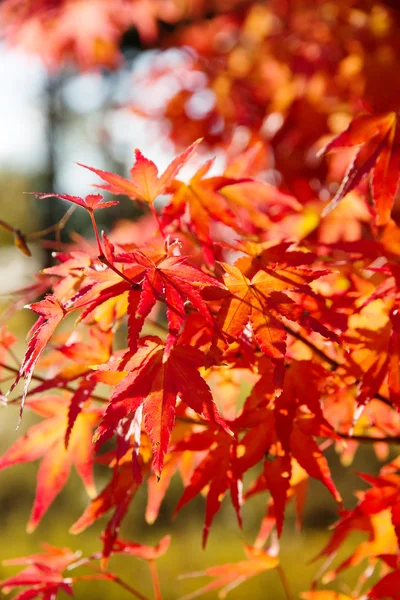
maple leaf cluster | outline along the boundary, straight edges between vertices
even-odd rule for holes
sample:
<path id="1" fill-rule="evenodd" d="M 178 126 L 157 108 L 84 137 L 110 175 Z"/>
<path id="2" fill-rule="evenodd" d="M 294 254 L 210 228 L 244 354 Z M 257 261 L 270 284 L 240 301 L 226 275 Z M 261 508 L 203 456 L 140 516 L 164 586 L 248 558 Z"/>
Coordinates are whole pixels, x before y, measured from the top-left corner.
<path id="1" fill-rule="evenodd" d="M 326 559 L 304 600 L 400 599 L 400 461 L 389 449 L 400 441 L 400 231 L 397 212 L 399 170 L 398 97 L 399 40 L 396 13 L 380 2 L 341 1 L 291 2 L 173 3 L 88 0 L 28 3 L 6 0 L 0 8 L 10 38 L 35 48 L 47 27 L 49 35 L 37 46 L 54 66 L 72 57 L 84 69 L 96 64 L 115 65 L 121 33 L 134 23 L 145 41 L 155 39 L 158 20 L 179 22 L 190 4 L 199 21 L 176 30 L 166 43 L 192 47 L 182 68 L 173 73 L 182 86 L 159 115 L 170 119 L 172 139 L 185 148 L 162 173 L 138 148 L 128 177 L 84 165 L 97 178 L 96 187 L 109 195 L 54 196 L 86 211 L 94 229 L 94 242 L 63 244 L 33 285 L 18 293 L 37 316 L 20 369 L 8 365 L 16 339 L 5 326 L 0 329 L 0 377 L 16 372 L 9 396 L 4 390 L 3 403 L 15 404 L 41 418 L 0 457 L 0 469 L 40 459 L 36 495 L 27 530 L 36 528 L 65 484 L 74 465 L 89 496 L 88 506 L 69 530 L 76 535 L 107 514 L 101 551 L 83 559 L 67 548 L 44 547 L 44 552 L 18 560 L 23 572 L 0 583 L 4 591 L 22 588 L 16 598 L 54 598 L 58 592 L 73 593 L 74 584 L 86 578 L 110 580 L 141 599 L 145 596 L 109 570 L 108 559 L 115 554 L 126 554 L 148 562 L 156 600 L 162 598 L 154 561 L 168 549 L 169 537 L 153 547 L 119 539 L 120 527 L 142 485 L 147 485 L 146 522 L 155 522 L 173 477 L 182 479 L 183 490 L 176 512 L 200 495 L 206 499 L 202 541 L 205 546 L 225 496 L 229 500 L 244 531 L 243 506 L 252 496 L 263 495 L 265 510 L 256 539 L 245 545 L 245 560 L 206 569 L 212 581 L 186 599 L 221 588 L 222 596 L 250 577 L 273 569 L 279 572 L 287 598 L 291 596 L 279 558 L 279 543 L 288 503 L 294 504 L 297 525 L 301 527 L 309 480 L 317 480 L 336 501 L 339 516 L 330 539 L 316 559 Z M 382 465 L 379 472 L 360 475 L 369 488 L 356 492 L 357 504 L 351 511 L 342 502 L 340 486 L 332 476 L 326 450 L 334 447 L 344 465 L 350 466 L 360 443 L 370 443 Z M 118 205 L 117 195 L 127 197 L 144 212 L 138 223 L 117 226 L 108 236 L 97 229 L 96 211 Z M 214 176 L 214 159 L 194 161 L 201 149 L 199 137 L 226 150 L 226 165 Z M 364 566 L 353 590 L 342 593 L 331 589 L 344 569 Z M 95 486 L 94 464 L 101 463 L 109 475 L 100 492 Z M 352 533 L 365 536 L 352 553 L 348 548 Z M 155 64 L 147 85 L 167 74 Z M 331 564 L 344 545 L 349 555 L 337 565 Z M 18 232 L 18 246 L 29 253 L 24 235 Z M 193 167 L 190 179 L 179 176 L 183 166 Z M 213 103 L 195 103 L 206 92 Z M 79 11 L 93 11 L 97 18 L 83 17 Z M 81 566 L 90 573 L 74 575 Z M 40 200 L 53 194 L 35 193 Z"/>
<path id="2" fill-rule="evenodd" d="M 168 121 L 172 140 L 183 148 L 201 136 L 212 147 L 222 147 L 231 157 L 262 139 L 265 148 L 258 167 L 267 171 L 270 178 L 309 207 L 309 211 L 320 213 L 323 207 L 316 208 L 315 199 L 332 202 L 325 209 L 326 213 L 369 176 L 378 226 L 387 224 L 394 201 L 399 175 L 398 104 L 399 82 L 393 75 L 400 68 L 398 31 L 400 15 L 397 4 L 389 2 L 342 0 L 333 6 L 330 0 L 282 2 L 278 0 L 266 3 L 249 2 L 172 32 L 163 45 L 181 48 L 179 69 L 162 54 L 154 56 L 150 69 L 146 73 L 138 72 L 134 81 L 135 89 L 142 89 L 131 109 L 141 115 Z M 175 81 L 174 92 L 160 97 L 160 103 L 149 108 L 145 98 L 153 86 L 162 84 L 163 78 Z M 318 158 L 325 152 L 341 148 L 350 148 L 347 152 L 335 152 L 328 164 Z M 355 205 L 352 210 L 361 215 L 363 208 Z"/>
<path id="3" fill-rule="evenodd" d="M 173 24 L 182 20 L 201 16 L 208 11 L 217 12 L 222 9 L 220 0 L 184 0 L 178 3 L 173 0 L 35 0 L 34 2 L 22 0 L 3 0 L 0 7 L 0 32 L 10 44 L 21 46 L 28 52 L 39 55 L 50 69 L 56 70 L 69 62 L 77 65 L 82 71 L 101 67 L 114 68 L 120 64 L 122 59 L 120 46 L 123 35 L 132 28 L 136 29 L 142 44 L 149 45 L 155 42 L 159 35 L 159 23 Z M 240 0 L 231 0 L 230 4 L 234 6 Z"/>
<path id="4" fill-rule="evenodd" d="M 274 533 L 281 535 L 287 503 L 294 498 L 300 523 L 308 478 L 319 479 L 336 501 L 342 517 L 323 556 L 335 554 L 350 531 L 361 529 L 371 535 L 363 553 L 361 547 L 340 569 L 366 558 L 393 568 L 370 592 L 374 598 L 397 573 L 397 500 L 400 495 L 396 461 L 387 465 L 379 479 L 367 479 L 374 484 L 373 493 L 363 493 L 355 510 L 346 513 L 322 449 L 333 444 L 349 463 L 359 442 L 369 438 L 381 447 L 398 435 L 400 420 L 398 249 L 399 230 L 392 221 L 377 240 L 333 243 L 308 239 L 279 239 L 278 235 L 303 209 L 295 198 L 256 178 L 244 175 L 245 169 L 262 149 L 256 145 L 230 163 L 221 176 L 208 176 L 209 162 L 201 166 L 187 184 L 177 178 L 181 167 L 190 160 L 198 146 L 196 141 L 160 174 L 155 164 L 137 151 L 129 179 L 87 166 L 104 182 L 96 185 L 114 195 L 126 195 L 149 211 L 141 220 L 154 222 L 145 240 L 137 228 L 128 242 L 98 232 L 95 211 L 118 204 L 95 193 L 85 197 L 55 196 L 85 209 L 94 227 L 95 245 L 86 251 L 73 245 L 55 255 L 56 264 L 42 271 L 48 286 L 47 296 L 29 306 L 39 317 L 31 332 L 27 349 L 11 391 L 24 378 L 19 413 L 29 409 L 43 418 L 0 457 L 1 470 L 17 463 L 41 459 L 35 500 L 27 530 L 35 529 L 68 478 L 74 464 L 92 501 L 70 530 L 78 534 L 106 513 L 112 513 L 103 535 L 103 550 L 86 561 L 101 559 L 105 578 L 117 580 L 107 569 L 107 558 L 117 551 L 128 552 L 118 536 L 120 526 L 141 484 L 148 482 L 147 521 L 154 522 L 174 473 L 182 474 L 184 489 L 177 511 L 201 493 L 206 497 L 203 546 L 224 496 L 228 493 L 242 528 L 242 505 L 255 494 L 268 493 L 265 517 L 254 545 L 247 548 L 247 562 L 210 569 L 207 573 L 218 578 L 203 591 L 241 581 L 264 570 L 280 568 Z M 74 579 L 62 575 L 69 562 L 53 568 L 50 558 L 41 563 L 31 558 L 33 566 L 3 583 L 4 589 L 29 585 L 32 594 L 48 596 L 59 589 L 71 591 Z M 92 470 L 96 459 L 109 466 L 111 479 L 97 494 Z M 377 542 L 376 521 L 389 513 L 390 547 Z M 3 328 L 1 346 L 4 357 L 16 339 Z M 72 332 L 57 333 L 72 312 L 76 320 Z M 262 470 L 243 490 L 243 479 L 258 464 Z M 126 348 L 114 347 L 116 330 L 125 331 Z M 244 402 L 239 399 L 243 377 L 251 389 Z M 153 203 L 160 194 L 169 198 L 159 213 Z M 34 371 L 40 363 L 48 373 L 39 378 Z M 39 579 L 38 568 L 49 572 L 49 579 Z M 102 452 L 105 441 L 115 449 Z M 111 389 L 99 394 L 96 387 Z"/>

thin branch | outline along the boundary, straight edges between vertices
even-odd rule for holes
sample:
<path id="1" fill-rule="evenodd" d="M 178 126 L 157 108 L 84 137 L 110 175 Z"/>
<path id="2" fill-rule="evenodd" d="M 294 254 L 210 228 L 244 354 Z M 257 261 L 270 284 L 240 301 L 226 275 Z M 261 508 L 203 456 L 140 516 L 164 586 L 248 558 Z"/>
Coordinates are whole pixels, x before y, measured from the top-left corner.
<path id="1" fill-rule="evenodd" d="M 16 375 L 19 373 L 19 370 L 4 363 L 0 362 L 0 367 L 6 369 L 10 371 Z M 57 386 L 57 389 L 67 391 L 74 394 L 77 390 L 73 388 L 67 384 L 62 386 Z M 91 393 L 90 397 L 94 400 L 104 403 L 108 402 L 108 399 Z M 33 374 L 31 378 L 41 383 L 47 383 L 48 380 L 45 378 L 35 374 Z M 16 403 L 15 402 L 21 398 L 17 398 L 13 400 L 6 403 L 8 404 Z M 90 369 L 89 371 L 81 373 L 80 376 L 84 376 L 84 375 L 92 372 Z"/>
<path id="2" fill-rule="evenodd" d="M 393 444 L 400 444 L 400 435 L 396 436 L 388 436 L 376 437 L 365 435 L 358 435 L 356 434 L 352 435 L 347 433 L 335 432 L 344 440 L 354 441 L 362 443 L 380 443 L 378 442 Z"/>
<path id="3" fill-rule="evenodd" d="M 375 437 L 364 435 L 352 435 L 338 431 L 336 433 L 344 440 L 355 441 L 363 443 L 379 443 L 379 442 L 391 444 L 400 444 L 400 436 L 389 436 Z M 176 420 L 180 422 L 204 427 L 208 427 L 209 423 L 185 416 L 180 416 L 176 415 Z M 92 393 L 90 396 L 93 400 L 103 403 L 109 402 L 109 399 Z M 15 374 L 19 373 L 17 369 L 0 361 L 0 367 L 8 370 Z M 57 388 L 74 394 L 77 390 L 67 384 L 63 386 L 57 386 Z M 41 383 L 46 383 L 48 379 L 35 374 L 31 378 Z M 21 398 L 17 398 L 6 403 L 8 404 L 13 404 Z M 247 428 L 240 428 L 240 431 L 247 431 Z"/>
<path id="4" fill-rule="evenodd" d="M 335 370 L 344 365 L 336 360 L 332 358 L 312 342 L 301 334 L 282 322 L 281 323 L 286 332 L 304 344 L 311 349 L 313 353 L 320 357 L 324 361 L 334 370 Z M 252 303 L 244 298 L 241 298 L 232 293 L 232 296 L 241 302 L 258 311 L 264 314 L 264 309 Z M 389 407 L 393 408 L 391 401 L 383 395 L 376 393 L 373 398 L 380 400 Z M 267 301 L 267 297 L 259 290 L 256 291 Z M 357 384 L 361 382 L 357 379 L 354 383 Z"/>
<path id="5" fill-rule="evenodd" d="M 76 209 L 76 206 L 71 206 L 64 215 L 57 223 L 37 232 L 31 233 L 26 235 L 27 240 L 37 239 L 41 239 L 46 235 L 50 233 L 55 232 L 56 241 L 56 246 L 60 251 L 61 245 L 61 232 L 65 227 L 68 221 Z"/>
<path id="6" fill-rule="evenodd" d="M 285 331 L 292 336 L 312 350 L 312 352 L 318 356 L 328 364 L 330 365 L 333 370 L 335 370 L 344 365 L 332 358 L 314 344 L 313 342 L 306 338 L 300 333 L 295 331 L 285 324 L 284 326 Z M 380 393 L 375 393 L 374 398 L 379 400 L 388 406 L 393 408 L 391 401 Z M 361 381 L 357 380 L 353 383 L 356 385 Z"/>
<path id="7" fill-rule="evenodd" d="M 169 333 L 168 332 L 168 327 L 152 319 L 148 318 L 147 318 L 144 325 L 147 325 L 159 329 L 160 333 L 165 334 Z"/>
<path id="8" fill-rule="evenodd" d="M 20 365 L 20 362 L 18 358 L 10 346 L 7 350 L 6 350 L 9 355 L 16 365 Z"/>
<path id="9" fill-rule="evenodd" d="M 341 363 L 333 359 L 311 341 L 303 336 L 301 333 L 294 330 L 287 325 L 282 325 L 287 333 L 305 345 L 312 350 L 313 354 L 317 355 L 324 361 L 330 365 L 333 370 L 335 370 L 341 366 Z"/>

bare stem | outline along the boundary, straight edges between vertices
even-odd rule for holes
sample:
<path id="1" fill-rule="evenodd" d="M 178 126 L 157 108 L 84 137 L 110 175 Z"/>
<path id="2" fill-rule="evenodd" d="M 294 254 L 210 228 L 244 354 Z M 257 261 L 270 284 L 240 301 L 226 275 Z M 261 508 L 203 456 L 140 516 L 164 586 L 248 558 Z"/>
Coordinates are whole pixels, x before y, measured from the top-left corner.
<path id="1" fill-rule="evenodd" d="M 337 432 L 343 440 L 356 441 L 362 443 L 380 443 L 378 442 L 393 444 L 400 444 L 400 435 L 396 436 L 388 436 L 376 437 L 365 435 L 353 435 L 345 433 Z"/>
<path id="2" fill-rule="evenodd" d="M 279 575 L 285 594 L 287 600 L 294 600 L 294 598 L 292 595 L 287 578 L 283 569 L 280 563 L 277 567 L 277 571 Z"/>
<path id="3" fill-rule="evenodd" d="M 122 579 L 118 576 L 116 576 L 112 578 L 112 582 L 113 581 L 119 585 L 124 589 L 140 600 L 151 600 L 146 596 L 144 595 Z"/>
<path id="4" fill-rule="evenodd" d="M 100 239 L 100 238 L 96 221 L 92 210 L 89 211 L 89 212 L 93 227 L 98 248 L 99 255 L 103 255 L 104 254 Z"/>
<path id="5" fill-rule="evenodd" d="M 151 213 L 155 219 L 160 232 L 161 236 L 165 238 L 165 233 L 164 233 L 162 225 L 157 212 L 153 204 L 150 204 L 150 209 Z"/>
<path id="6" fill-rule="evenodd" d="M 32 233 L 26 235 L 26 239 L 30 240 L 33 239 L 41 238 L 50 233 L 56 232 L 57 242 L 59 242 L 59 234 L 64 228 L 69 219 L 72 215 L 76 209 L 76 206 L 71 206 L 61 219 L 55 224 L 50 226 L 45 229 Z"/>
<path id="7" fill-rule="evenodd" d="M 99 260 L 118 275 L 124 280 L 133 288 L 140 287 L 135 284 L 121 271 L 110 262 L 105 255 L 102 246 L 97 225 L 94 214 L 91 209 L 89 212 L 93 227 L 98 248 L 99 255 L 98 258 Z"/>
<path id="8" fill-rule="evenodd" d="M 155 600 L 162 600 L 162 598 L 159 580 L 156 564 L 153 560 L 149 560 L 148 563 L 150 569 L 152 581 L 154 592 L 154 596 Z"/>
<path id="9" fill-rule="evenodd" d="M 103 253 L 98 255 L 98 259 L 104 264 L 117 274 L 124 280 L 134 289 L 140 289 L 140 286 L 137 284 L 135 284 L 121 271 L 110 262 Z"/>
<path id="10" fill-rule="evenodd" d="M 144 595 L 121 578 L 116 575 L 111 573 L 107 573 L 103 574 L 99 573 L 98 578 L 103 579 L 107 579 L 110 581 L 114 582 L 140 600 L 149 600 L 151 599 Z M 89 575 L 83 575 L 72 578 L 75 581 L 82 581 L 93 580 L 97 576 Z M 80 566 L 82 564 L 77 562 L 76 566 Z"/>

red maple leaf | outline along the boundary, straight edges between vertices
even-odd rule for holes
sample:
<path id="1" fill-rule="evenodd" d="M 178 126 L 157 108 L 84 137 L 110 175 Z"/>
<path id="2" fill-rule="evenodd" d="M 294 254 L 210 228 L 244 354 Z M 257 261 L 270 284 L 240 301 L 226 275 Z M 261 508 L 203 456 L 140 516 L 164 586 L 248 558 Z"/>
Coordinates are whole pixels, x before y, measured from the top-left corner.
<path id="1" fill-rule="evenodd" d="M 213 221 L 222 223 L 239 233 L 249 234 L 268 229 L 271 223 L 270 216 L 297 210 L 299 206 L 295 199 L 288 195 L 281 193 L 269 184 L 246 177 L 233 177 L 227 176 L 205 177 L 214 161 L 210 160 L 200 167 L 187 184 L 180 181 L 174 181 L 170 189 L 172 195 L 171 199 L 163 211 L 161 221 L 163 228 L 172 223 L 187 222 L 190 229 L 200 242 L 206 261 L 212 265 L 215 261 L 211 228 Z"/>
<path id="2" fill-rule="evenodd" d="M 59 548 L 46 544 L 42 544 L 44 552 L 5 561 L 6 565 L 27 565 L 20 573 L 1 581 L 0 586 L 3 591 L 7 593 L 20 587 L 27 588 L 15 596 L 15 600 L 31 600 L 40 596 L 43 600 L 50 600 L 58 595 L 58 592 L 63 591 L 69 595 L 73 595 L 72 586 L 73 578 L 63 576 L 63 573 L 69 565 L 77 560 L 78 555 L 68 548 Z"/>
<path id="3" fill-rule="evenodd" d="M 139 484 L 135 479 L 131 463 L 126 462 L 119 468 L 117 465 L 113 470 L 113 476 L 111 480 L 100 493 L 97 497 L 93 499 L 79 519 L 74 523 L 70 529 L 70 533 L 77 534 L 84 530 L 98 519 L 111 510 L 114 510 L 113 514 L 106 527 L 103 534 L 103 550 L 102 555 L 103 559 L 107 559 L 110 555 L 118 534 L 119 529 L 121 522 L 127 511 L 133 498 L 139 488 Z"/>
<path id="4" fill-rule="evenodd" d="M 349 192 L 355 188 L 366 175 L 372 173 L 371 186 L 377 214 L 376 219 L 378 225 L 384 225 L 388 223 L 400 176 L 400 148 L 398 128 L 398 116 L 394 111 L 378 115 L 363 115 L 352 120 L 348 128 L 333 139 L 320 152 L 325 153 L 338 148 L 359 146 L 359 149 L 347 171 L 341 185 L 332 201 L 324 210 L 324 215 L 334 208 Z"/>
<path id="5" fill-rule="evenodd" d="M 368 598 L 371 598 L 373 600 L 383 599 L 400 600 L 400 570 L 398 569 L 386 575 L 376 584 L 373 587 L 368 594 Z"/>
<path id="6" fill-rule="evenodd" d="M 188 438 L 177 443 L 173 448 L 177 453 L 188 450 L 201 452 L 208 450 L 207 454 L 193 472 L 189 483 L 185 488 L 184 492 L 177 505 L 175 512 L 177 512 L 200 493 L 207 486 L 207 494 L 205 520 L 202 539 L 203 547 L 206 545 L 211 525 L 214 517 L 219 510 L 225 493 L 229 490 L 239 523 L 241 526 L 240 503 L 241 480 L 233 468 L 235 458 L 236 442 L 224 432 L 220 432 L 210 429 L 207 431 L 193 434 Z"/>
<path id="7" fill-rule="evenodd" d="M 328 380 L 328 375 L 325 370 L 309 361 L 293 361 L 285 376 L 282 393 L 277 397 L 272 368 L 267 368 L 247 399 L 242 413 L 231 427 L 253 427 L 253 436 L 256 432 L 260 441 L 262 456 L 266 456 L 264 463 L 264 471 L 260 478 L 247 493 L 247 497 L 264 489 L 268 489 L 274 502 L 275 516 L 278 534 L 282 532 L 285 509 L 291 484 L 292 462 L 293 457 L 310 477 L 318 479 L 326 486 L 337 502 L 341 505 L 341 497 L 332 480 L 327 461 L 314 439 L 314 436 L 325 435 L 335 438 L 335 434 L 324 416 L 320 404 L 322 373 Z M 307 368 L 307 379 L 303 378 Z"/>
<path id="8" fill-rule="evenodd" d="M 117 539 L 114 544 L 112 552 L 114 554 L 123 554 L 136 557 L 146 561 L 153 561 L 165 554 L 170 546 L 171 536 L 167 535 L 162 538 L 156 546 L 150 546 L 138 543 Z"/>
<path id="9" fill-rule="evenodd" d="M 41 316 L 30 331 L 31 337 L 21 366 L 14 382 L 10 389 L 9 394 L 13 390 L 21 378 L 24 377 L 25 381 L 21 403 L 20 412 L 20 420 L 21 420 L 23 409 L 29 386 L 35 366 L 43 351 L 57 327 L 65 316 L 66 312 L 64 307 L 54 295 L 49 294 L 42 301 L 26 306 Z"/>
<path id="10" fill-rule="evenodd" d="M 175 418 L 175 408 L 178 397 L 205 420 L 220 425 L 225 431 L 230 432 L 228 427 L 220 416 L 212 398 L 209 387 L 199 373 L 198 368 L 204 364 L 204 356 L 199 350 L 186 346 L 177 345 L 172 349 L 167 361 L 164 360 L 164 345 L 160 339 L 155 337 L 148 337 L 141 340 L 137 351 L 133 356 L 128 354 L 122 358 L 118 369 L 126 375 L 110 397 L 110 401 L 103 418 L 95 434 L 95 440 L 99 446 L 114 434 L 120 422 L 138 411 L 144 427 L 152 443 L 154 456 L 153 467 L 156 474 L 161 474 L 163 464 Z M 111 368 L 116 369 L 115 360 Z"/>
<path id="11" fill-rule="evenodd" d="M 73 196 L 60 194 L 44 193 L 35 193 L 35 195 L 42 199 L 50 197 L 55 197 L 59 199 L 65 200 L 84 208 L 90 212 L 100 209 L 108 208 L 112 206 L 118 205 L 118 201 L 103 201 L 103 196 L 99 194 L 89 194 L 84 198 L 77 196 Z"/>
<path id="12" fill-rule="evenodd" d="M 188 264 L 187 257 L 167 256 L 163 257 L 157 261 L 153 260 L 141 251 L 137 250 L 125 255 L 119 255 L 115 258 L 126 263 L 125 273 L 132 280 L 132 284 L 140 284 L 141 290 L 140 294 L 132 292 L 130 296 L 129 317 L 129 342 L 132 349 L 134 349 L 145 319 L 149 314 L 157 300 L 164 300 L 167 307 L 168 333 L 166 343 L 164 361 L 168 358 L 169 354 L 177 339 L 186 318 L 186 303 L 188 299 L 192 305 L 212 326 L 215 322 L 207 305 L 200 292 L 206 287 L 224 287 L 217 279 L 208 275 L 195 266 Z"/>

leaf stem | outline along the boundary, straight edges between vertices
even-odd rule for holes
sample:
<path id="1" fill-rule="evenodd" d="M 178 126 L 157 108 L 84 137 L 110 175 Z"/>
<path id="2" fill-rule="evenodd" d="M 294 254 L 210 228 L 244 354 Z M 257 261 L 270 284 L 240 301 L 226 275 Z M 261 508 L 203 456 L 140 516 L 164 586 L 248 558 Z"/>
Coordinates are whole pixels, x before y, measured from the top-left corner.
<path id="1" fill-rule="evenodd" d="M 104 264 L 118 275 L 124 280 L 134 289 L 140 289 L 140 286 L 137 284 L 135 284 L 121 271 L 110 262 L 102 252 L 98 257 L 99 261 L 103 263 Z"/>
<path id="2" fill-rule="evenodd" d="M 132 282 L 126 275 L 111 263 L 105 255 L 102 246 L 97 225 L 93 211 L 89 209 L 89 212 L 93 227 L 98 248 L 98 260 L 104 264 L 118 275 L 129 284 L 132 288 L 136 288 L 141 287 Z"/>
<path id="3" fill-rule="evenodd" d="M 110 581 L 114 582 L 140 600 L 151 600 L 149 598 L 134 588 L 124 580 L 118 576 L 112 573 L 99 573 L 98 578 L 103 579 L 107 579 Z M 74 577 L 72 581 L 84 581 L 93 580 L 97 576 L 89 575 L 79 575 L 81 576 Z M 80 566 L 82 563 L 77 564 L 76 566 Z"/>
<path id="4" fill-rule="evenodd" d="M 276 567 L 276 568 L 280 578 L 285 594 L 287 600 L 294 600 L 294 599 L 291 592 L 287 578 L 285 574 L 284 570 L 280 564 Z"/>
<path id="5" fill-rule="evenodd" d="M 154 592 L 154 596 L 155 600 L 162 600 L 162 598 L 159 580 L 156 564 L 154 560 L 149 560 L 148 563 L 151 574 L 152 581 Z"/>
<path id="6" fill-rule="evenodd" d="M 27 240 L 30 240 L 43 237 L 49 233 L 56 232 L 56 241 L 60 244 L 60 233 L 64 228 L 69 219 L 76 210 L 76 206 L 73 205 L 69 208 L 61 219 L 56 223 L 42 230 L 36 232 L 30 233 L 25 236 Z"/>
<path id="7" fill-rule="evenodd" d="M 150 204 L 149 206 L 151 213 L 156 221 L 160 232 L 161 236 L 165 238 L 166 237 L 159 217 L 157 212 L 153 204 Z"/>
<path id="8" fill-rule="evenodd" d="M 146 596 L 144 595 L 122 579 L 118 576 L 114 576 L 111 581 L 113 581 L 119 585 L 124 589 L 140 600 L 151 600 Z"/>
<path id="9" fill-rule="evenodd" d="M 98 248 L 99 255 L 104 255 L 103 249 L 101 243 L 97 225 L 94 214 L 93 210 L 89 210 L 89 214 L 91 219 L 94 232 Z"/>

